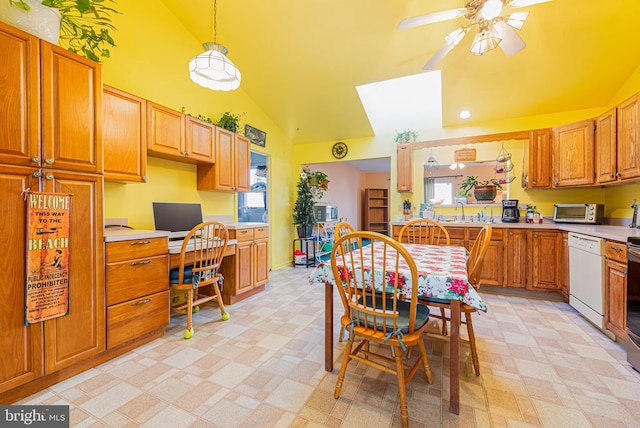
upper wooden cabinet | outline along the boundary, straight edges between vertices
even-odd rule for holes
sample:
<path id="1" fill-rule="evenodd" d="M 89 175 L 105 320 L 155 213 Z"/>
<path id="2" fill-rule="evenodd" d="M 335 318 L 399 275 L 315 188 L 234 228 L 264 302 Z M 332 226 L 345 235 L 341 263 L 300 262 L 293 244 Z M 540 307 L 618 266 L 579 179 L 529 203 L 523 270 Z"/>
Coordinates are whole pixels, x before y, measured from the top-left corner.
<path id="1" fill-rule="evenodd" d="M 523 189 L 547 188 L 551 187 L 551 148 L 552 134 L 551 129 L 531 130 L 529 136 L 529 140 L 524 146 L 524 154 L 522 180 L 522 185 Z"/>
<path id="2" fill-rule="evenodd" d="M 216 143 L 213 132 L 213 125 L 147 100 L 147 134 L 148 142 L 147 146 L 149 155 L 189 163 L 206 163 L 210 164 L 214 162 L 214 147 Z"/>
<path id="3" fill-rule="evenodd" d="M 210 165 L 199 164 L 197 171 L 197 186 L 198 190 L 213 190 L 246 192 L 250 191 L 250 139 L 220 127 L 215 126 L 215 132 L 216 148 L 215 153 L 216 165 Z"/>
<path id="4" fill-rule="evenodd" d="M 397 144 L 397 190 L 399 193 L 412 192 L 412 151 L 411 144 Z"/>
<path id="5" fill-rule="evenodd" d="M 102 173 L 102 73 L 100 64 L 38 39 L 10 26 L 0 23 L 0 91 L 2 98 L 0 105 L 0 118 L 3 140 L 0 149 L 0 163 L 96 173 Z"/>
<path id="6" fill-rule="evenodd" d="M 616 181 L 618 179 L 617 166 L 617 158 L 616 149 L 617 143 L 616 110 L 615 108 L 608 111 L 596 119 L 595 141 L 596 153 L 596 176 L 597 182 L 602 184 Z"/>
<path id="7" fill-rule="evenodd" d="M 146 155 L 147 146 L 146 135 L 146 100 L 111 87 L 105 85 L 103 91 L 103 134 L 104 156 L 104 180 L 142 182 L 146 181 L 147 160 Z"/>
<path id="8" fill-rule="evenodd" d="M 553 168 L 553 187 L 562 187 L 594 184 L 595 180 L 594 157 L 594 120 L 591 119 L 553 128 L 552 150 Z"/>
<path id="9" fill-rule="evenodd" d="M 639 95 L 637 94 L 617 106 L 617 175 L 621 180 L 640 177 L 640 159 L 639 120 L 638 103 Z"/>

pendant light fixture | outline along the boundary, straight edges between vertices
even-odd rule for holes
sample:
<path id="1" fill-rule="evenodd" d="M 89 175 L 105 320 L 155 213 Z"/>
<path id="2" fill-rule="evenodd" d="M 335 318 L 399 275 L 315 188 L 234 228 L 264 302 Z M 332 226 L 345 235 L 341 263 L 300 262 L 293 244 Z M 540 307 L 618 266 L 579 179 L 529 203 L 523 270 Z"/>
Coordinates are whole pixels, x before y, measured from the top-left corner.
<path id="1" fill-rule="evenodd" d="M 431 153 L 424 166 L 430 175 L 432 174 L 434 169 L 436 169 L 439 165 L 438 161 L 434 158 L 433 153 L 433 148 L 431 148 Z"/>
<path id="2" fill-rule="evenodd" d="M 222 45 L 216 43 L 217 29 L 217 0 L 212 0 L 212 5 L 213 13 L 210 15 L 213 22 L 213 30 L 214 42 L 207 42 L 202 45 L 205 51 L 190 60 L 189 65 L 189 71 L 191 80 L 201 86 L 214 90 L 228 91 L 237 89 L 240 85 L 241 79 L 241 74 L 233 62 L 226 57 L 227 49 Z"/>

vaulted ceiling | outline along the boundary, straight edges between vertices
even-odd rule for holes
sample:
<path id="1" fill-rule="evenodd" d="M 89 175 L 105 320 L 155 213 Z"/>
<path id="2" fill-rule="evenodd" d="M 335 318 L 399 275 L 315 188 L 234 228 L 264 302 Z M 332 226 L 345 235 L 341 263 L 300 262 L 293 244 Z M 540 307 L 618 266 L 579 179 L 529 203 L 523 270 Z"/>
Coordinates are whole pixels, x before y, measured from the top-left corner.
<path id="1" fill-rule="evenodd" d="M 359 85 L 422 73 L 422 66 L 443 44 L 445 35 L 464 23 L 462 18 L 399 31 L 396 26 L 403 18 L 461 7 L 466 3 L 461 0 L 217 0 L 217 41 L 229 49 L 228 56 L 242 71 L 242 88 L 296 144 L 366 137 L 374 134 L 356 90 Z M 628 0 L 555 0 L 525 8 L 531 13 L 520 33 L 528 47 L 509 58 L 498 48 L 482 56 L 473 56 L 469 51 L 473 36 L 469 35 L 438 65 L 442 78 L 442 125 L 446 127 L 460 125 L 459 112 L 463 107 L 474 112 L 469 124 L 605 106 L 640 63 L 640 2 Z M 211 12 L 213 0 L 161 0 L 200 42 L 212 40 Z M 403 129 L 404 125 L 398 122 L 396 129 Z"/>

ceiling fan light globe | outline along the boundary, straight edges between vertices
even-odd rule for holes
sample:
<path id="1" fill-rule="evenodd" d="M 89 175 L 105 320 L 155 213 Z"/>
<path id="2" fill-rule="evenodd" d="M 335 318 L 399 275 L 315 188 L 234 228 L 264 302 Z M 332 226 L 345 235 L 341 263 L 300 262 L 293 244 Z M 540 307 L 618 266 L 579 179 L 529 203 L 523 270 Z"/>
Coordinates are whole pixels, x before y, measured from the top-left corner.
<path id="1" fill-rule="evenodd" d="M 481 6 L 480 14 L 484 19 L 489 21 L 499 16 L 502 10 L 503 4 L 501 0 L 488 0 Z"/>
<path id="2" fill-rule="evenodd" d="M 516 29 L 521 30 L 528 16 L 529 12 L 516 12 L 509 15 L 506 19 L 506 23 L 510 26 Z"/>
<path id="3" fill-rule="evenodd" d="M 490 26 L 487 30 L 480 31 L 475 37 L 470 50 L 474 55 L 482 55 L 491 50 L 495 49 L 499 45 L 502 40 L 499 35 L 493 27 L 494 26 Z"/>
<path id="4" fill-rule="evenodd" d="M 461 27 L 448 34 L 445 38 L 446 41 L 449 46 L 453 48 L 454 47 L 458 45 L 466 33 L 465 29 Z"/>

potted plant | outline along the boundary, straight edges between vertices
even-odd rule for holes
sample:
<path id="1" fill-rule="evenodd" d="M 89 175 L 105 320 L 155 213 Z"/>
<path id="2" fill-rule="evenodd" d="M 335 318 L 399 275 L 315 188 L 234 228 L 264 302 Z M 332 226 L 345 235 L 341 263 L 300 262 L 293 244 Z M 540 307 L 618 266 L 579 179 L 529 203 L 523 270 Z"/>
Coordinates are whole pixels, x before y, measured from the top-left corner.
<path id="1" fill-rule="evenodd" d="M 304 238 L 311 237 L 313 232 L 313 224 L 315 223 L 314 208 L 315 203 L 311 186 L 309 181 L 309 177 L 304 168 L 300 175 L 297 185 L 298 193 L 294 206 L 293 217 L 293 222 L 297 227 L 298 238 Z"/>
<path id="2" fill-rule="evenodd" d="M 329 179 L 325 173 L 321 171 L 312 171 L 306 168 L 304 170 L 307 176 L 315 202 L 319 202 L 323 198 L 324 194 L 328 189 Z"/>
<path id="3" fill-rule="evenodd" d="M 394 142 L 398 144 L 402 144 L 415 142 L 416 138 L 418 137 L 418 133 L 414 130 L 408 129 L 401 132 L 396 131 L 396 135 L 394 138 Z"/>
<path id="4" fill-rule="evenodd" d="M 497 194 L 498 189 L 502 190 L 502 186 L 491 180 L 478 181 L 478 176 L 467 176 L 465 180 L 459 185 L 461 194 L 467 197 L 470 196 L 471 191 L 473 191 L 473 195 L 477 201 L 490 202 L 494 200 Z"/>
<path id="5" fill-rule="evenodd" d="M 114 0 L 9 0 L 10 6 L 24 13 L 21 21 L 30 15 L 35 20 L 42 20 L 41 15 L 35 11 L 40 5 L 55 9 L 60 15 L 59 38 L 56 43 L 73 52 L 98 62 L 103 58 L 111 57 L 109 47 L 115 47 L 115 43 L 108 31 L 116 29 L 111 23 L 110 15 L 119 13 L 107 5 Z M 41 22 L 35 22 L 31 27 L 41 27 Z"/>
<path id="6" fill-rule="evenodd" d="M 236 132 L 239 127 L 241 117 L 240 114 L 233 114 L 227 111 L 222 114 L 220 118 L 217 122 L 216 125 L 232 132 Z"/>

